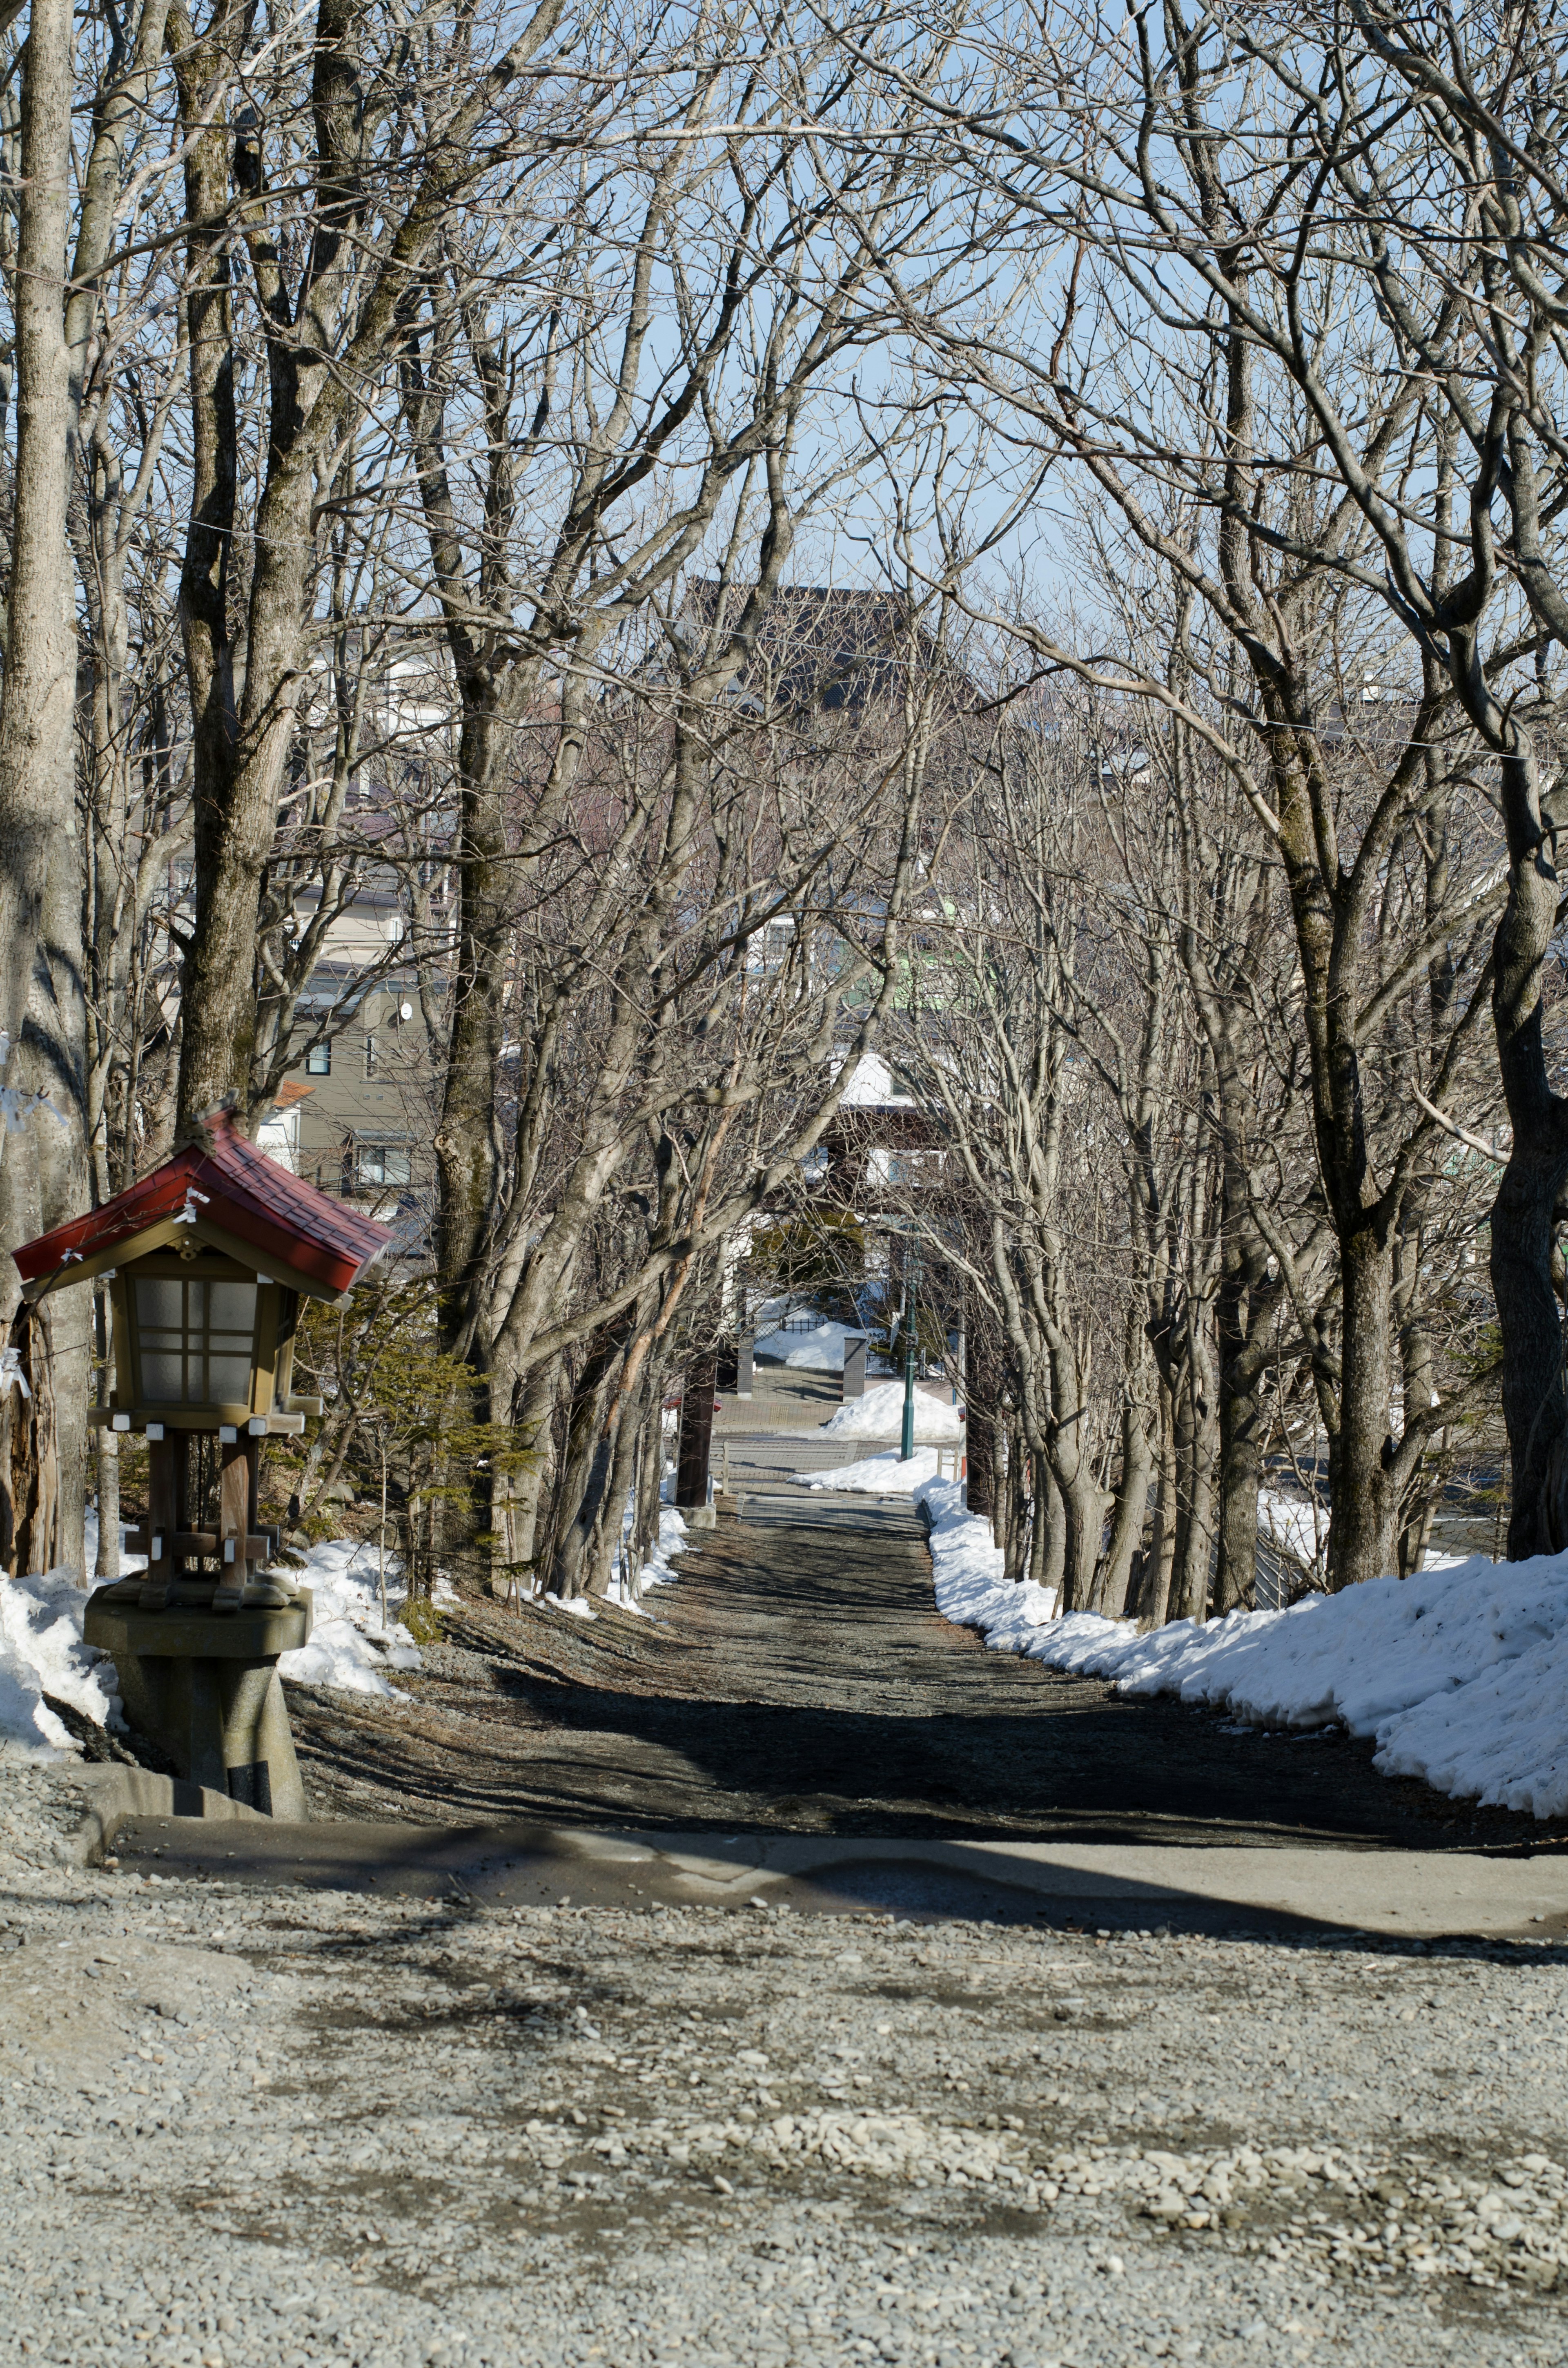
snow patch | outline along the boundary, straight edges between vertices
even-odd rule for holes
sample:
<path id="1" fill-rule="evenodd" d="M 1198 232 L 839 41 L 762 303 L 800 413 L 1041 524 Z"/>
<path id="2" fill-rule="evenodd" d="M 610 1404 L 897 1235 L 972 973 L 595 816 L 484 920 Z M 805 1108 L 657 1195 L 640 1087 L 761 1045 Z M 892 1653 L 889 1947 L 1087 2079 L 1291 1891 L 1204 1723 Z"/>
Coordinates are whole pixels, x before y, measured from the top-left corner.
<path id="1" fill-rule="evenodd" d="M 15 1579 L 0 1578 L 0 1749 L 27 1759 L 51 1759 L 79 1749 L 64 1725 L 42 1702 L 44 1693 L 68 1702 L 100 1725 L 121 1725 L 120 1701 L 113 1665 L 82 1642 L 83 1615 L 87 1598 L 74 1571 L 63 1567 Z"/>
<path id="2" fill-rule="evenodd" d="M 901 1437 L 903 1404 L 903 1382 L 892 1381 L 868 1389 L 861 1398 L 845 1403 L 820 1427 L 824 1435 L 881 1440 Z M 915 1441 L 946 1445 L 961 1441 L 964 1436 L 963 1409 L 915 1389 Z"/>
<path id="3" fill-rule="evenodd" d="M 622 1543 L 606 1600 L 641 1616 L 649 1617 L 640 1597 L 652 1588 L 674 1583 L 678 1575 L 673 1565 L 675 1557 L 687 1549 L 687 1526 L 681 1513 L 672 1505 L 660 1505 L 658 1536 L 638 1575 L 639 1588 L 631 1586 L 626 1546 L 633 1517 L 633 1497 L 630 1493 L 622 1525 Z M 564 1604 L 562 1608 L 576 1611 L 577 1604 Z"/>
<path id="4" fill-rule="evenodd" d="M 279 1657 L 279 1673 L 288 1680 L 384 1698 L 396 1692 L 386 1672 L 416 1670 L 422 1666 L 418 1646 L 395 1615 L 407 1596 L 399 1557 L 386 1556 L 387 1625 L 381 1622 L 376 1545 L 335 1539 L 312 1547 L 305 1556 L 305 1568 L 292 1575 L 313 1591 L 314 1612 L 312 1634 L 305 1646 Z M 434 1600 L 441 1600 L 442 1584 L 437 1580 Z"/>
<path id="5" fill-rule="evenodd" d="M 793 1480 L 812 1489 L 881 1495 L 910 1494 L 937 1475 L 937 1454 L 936 1449 L 919 1449 L 906 1462 L 893 1450 L 828 1470 L 793 1474 Z"/>
<path id="6" fill-rule="evenodd" d="M 61 1721 L 41 1701 L 45 1693 L 70 1703 L 101 1726 L 123 1727 L 117 1674 L 111 1659 L 83 1642 L 83 1616 L 96 1580 L 83 1588 L 73 1570 L 62 1569 L 0 1581 L 0 1748 L 43 1759 L 79 1749 Z M 386 1672 L 417 1669 L 421 1659 L 413 1640 L 392 1613 L 404 1592 L 395 1558 L 388 1559 L 389 1625 L 381 1627 L 374 1549 L 342 1539 L 312 1548 L 298 1577 L 314 1592 L 313 1634 L 304 1648 L 280 1656 L 279 1672 L 293 1681 L 381 1696 L 394 1693 Z M 128 1576 L 145 1565 L 143 1556 L 124 1555 L 121 1574 Z M 96 1527 L 90 1514 L 86 1542 L 89 1561 L 96 1558 Z"/>
<path id="7" fill-rule="evenodd" d="M 1032 1581 L 1010 1582 L 1004 1577 L 1005 1555 L 994 1543 L 990 1521 L 967 1510 L 962 1482 L 935 1478 L 919 1486 L 915 1493 L 927 1518 L 937 1609 L 950 1622 L 980 1628 L 989 1647 L 1039 1654 L 1038 1631 L 1055 1617 L 1057 1593 Z"/>

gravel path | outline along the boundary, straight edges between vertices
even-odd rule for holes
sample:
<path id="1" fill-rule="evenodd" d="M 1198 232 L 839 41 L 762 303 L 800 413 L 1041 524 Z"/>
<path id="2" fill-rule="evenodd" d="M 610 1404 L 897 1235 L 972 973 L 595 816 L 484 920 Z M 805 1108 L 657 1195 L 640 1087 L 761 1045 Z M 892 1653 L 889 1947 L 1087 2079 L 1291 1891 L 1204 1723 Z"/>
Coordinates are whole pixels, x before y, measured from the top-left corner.
<path id="1" fill-rule="evenodd" d="M 1138 2358 L 1396 2363 L 1568 2360 L 1568 2145 L 1562 2075 L 1568 1960 L 1552 1947 L 1418 1950 L 1085 1935 L 740 1910 L 496 1909 L 51 1870 L 46 1838 L 27 1865 L 11 1861 L 0 1962 L 0 2170 L 9 2203 L 3 2358 L 86 2368 L 101 2363 L 915 2363 L 1124 2368 Z"/>
<path id="2" fill-rule="evenodd" d="M 1087 1930 L 785 1910 L 416 1898 L 161 1875 L 149 1861 L 78 1873 L 63 1839 L 81 1804 L 72 1769 L 0 1763 L 0 2177 L 9 2204 L 0 2358 L 73 2368 L 299 2368 L 299 2363 L 498 2368 L 1127 2368 L 1131 2362 L 1568 2364 L 1568 1949 Z M 414 1704 L 376 1724 L 340 1702 L 306 1703 L 313 1780 L 359 1814 L 470 1816 L 485 1803 L 630 1823 L 830 1825 L 852 1831 L 1030 1834 L 1444 1843 L 1446 1807 L 1376 1780 L 1351 1747 L 1251 1739 L 992 1655 L 936 1619 L 913 1540 L 745 1525 L 719 1532 L 649 1623 L 465 1611 Z"/>

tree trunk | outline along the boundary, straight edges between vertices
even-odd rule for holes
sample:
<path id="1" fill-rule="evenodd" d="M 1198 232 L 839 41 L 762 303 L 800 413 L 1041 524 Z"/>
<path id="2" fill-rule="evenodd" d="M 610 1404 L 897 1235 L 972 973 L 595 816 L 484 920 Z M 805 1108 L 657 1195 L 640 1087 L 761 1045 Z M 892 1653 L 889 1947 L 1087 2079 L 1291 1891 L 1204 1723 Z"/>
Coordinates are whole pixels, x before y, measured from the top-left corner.
<path id="1" fill-rule="evenodd" d="M 981 1413 L 971 1400 L 967 1413 L 965 1451 L 966 1471 L 965 1502 L 971 1513 L 992 1523 L 994 1537 L 996 1502 L 994 1423 Z"/>
<path id="2" fill-rule="evenodd" d="M 1204 1387 L 1201 1369 L 1195 1358 L 1188 1359 L 1177 1405 L 1176 1449 L 1177 1514 L 1170 1616 L 1202 1622 L 1208 1616 L 1213 1544 L 1214 1448 L 1216 1426 Z"/>
<path id="3" fill-rule="evenodd" d="M 1137 1610 L 1141 1628 L 1151 1629 L 1165 1624 L 1175 1565 L 1176 1484 L 1175 1402 L 1172 1391 L 1162 1377 L 1159 1395 L 1158 1448 L 1155 1462 L 1156 1483 L 1150 1547 L 1145 1560 L 1143 1583 Z"/>
<path id="4" fill-rule="evenodd" d="M 553 1417 L 560 1387 L 562 1360 L 558 1356 L 529 1372 L 514 1421 L 532 1459 L 514 1478 L 511 1490 L 512 1549 L 514 1559 L 521 1565 L 536 1562 L 540 1505 L 547 1499 L 552 1474 Z"/>
<path id="5" fill-rule="evenodd" d="M 112 1582 L 120 1577 L 121 1549 L 119 1517 L 119 1464 L 118 1438 L 107 1421 L 99 1424 L 96 1433 L 96 1486 L 97 1521 L 97 1541 L 93 1575 L 102 1582 Z M 114 1383 L 112 1325 L 108 1292 L 96 1284 L 93 1294 L 97 1335 L 97 1352 L 99 1364 L 98 1406 L 107 1410 Z"/>
<path id="6" fill-rule="evenodd" d="M 1123 1404 L 1121 1425 L 1121 1466 L 1117 1488 L 1110 1541 L 1096 1582 L 1095 1608 L 1110 1619 L 1123 1618 L 1130 1609 L 1135 1558 L 1138 1554 L 1145 1521 L 1153 1458 L 1142 1413 L 1130 1395 Z"/>
<path id="7" fill-rule="evenodd" d="M 714 1394 L 715 1360 L 710 1356 L 698 1356 L 687 1368 L 681 1406 L 676 1496 L 676 1507 L 687 1511 L 707 1506 Z"/>
<path id="8" fill-rule="evenodd" d="M 66 521 L 73 410 L 63 314 L 64 259 L 68 220 L 74 17 L 62 0 L 35 0 L 21 59 L 21 175 L 15 281 L 16 461 L 3 692 L 0 696 L 0 1039 L 4 1087 L 18 1098 L 19 1124 L 0 1124 L 0 1253 L 77 1212 L 85 1202 L 82 1120 L 85 1032 L 74 782 L 75 635 Z M 33 1315 L 18 1309 L 19 1281 L 7 1258 L 0 1273 L 0 1325 L 31 1371 L 31 1398 L 12 1388 L 0 1406 L 0 1556 L 10 1568 L 37 1569 L 66 1563 L 82 1574 L 89 1293 L 80 1291 Z M 27 1105 L 45 1095 L 51 1110 Z"/>
<path id="9" fill-rule="evenodd" d="M 1515 1562 L 1568 1547 L 1568 1388 L 1565 1384 L 1562 1310 L 1551 1279 L 1559 1201 L 1568 1181 L 1568 1156 L 1555 1144 L 1556 1124 L 1531 1123 L 1528 1135 L 1516 1114 L 1513 1149 L 1491 1212 L 1490 1271 L 1503 1346 L 1502 1403 L 1509 1447 L 1512 1498 L 1506 1537 L 1506 1558 Z"/>
<path id="10" fill-rule="evenodd" d="M 1568 1388 L 1565 1384 L 1562 1315 L 1552 1282 L 1552 1252 L 1568 1173 L 1568 1103 L 1551 1089 L 1540 1020 L 1542 979 L 1555 931 L 1560 886 L 1555 867 L 1555 837 L 1543 817 L 1533 751 L 1522 734 L 1500 764 L 1500 787 L 1509 860 L 1508 895 L 1494 942 L 1493 1018 L 1513 1142 L 1490 1219 L 1490 1270 L 1502 1341 L 1502 1401 L 1510 1454 L 1512 1497 L 1506 1548 L 1508 1560 L 1519 1560 L 1568 1546 Z"/>
<path id="11" fill-rule="evenodd" d="M 1392 1571 L 1394 1566 L 1394 1531 L 1398 1505 L 1391 1471 L 1392 1442 L 1389 1426 L 1392 1263 L 1390 1247 L 1369 1227 L 1341 1243 L 1341 1376 L 1338 1429 L 1331 1448 L 1330 1588 L 1335 1591 Z"/>
<path id="12" fill-rule="evenodd" d="M 14 291 L 17 414 L 12 542 L 6 621 L 5 681 L 0 704 L 0 1030 L 14 1047 L 22 1034 L 43 928 L 46 884 L 52 863 L 74 860 L 74 730 L 75 643 L 66 522 L 72 410 L 63 312 L 64 260 L 68 222 L 74 16 L 65 0 L 34 0 L 21 61 L 21 184 Z M 15 1156 L 19 1138 L 0 1144 L 0 1157 Z"/>
<path id="13" fill-rule="evenodd" d="M 1259 1488 L 1262 1472 L 1263 1416 L 1256 1361 L 1250 1355 L 1246 1315 L 1250 1278 L 1238 1262 L 1223 1275 L 1217 1301 L 1217 1343 L 1220 1372 L 1218 1557 L 1213 1593 L 1215 1615 L 1221 1617 L 1252 1599 L 1256 1584 Z"/>

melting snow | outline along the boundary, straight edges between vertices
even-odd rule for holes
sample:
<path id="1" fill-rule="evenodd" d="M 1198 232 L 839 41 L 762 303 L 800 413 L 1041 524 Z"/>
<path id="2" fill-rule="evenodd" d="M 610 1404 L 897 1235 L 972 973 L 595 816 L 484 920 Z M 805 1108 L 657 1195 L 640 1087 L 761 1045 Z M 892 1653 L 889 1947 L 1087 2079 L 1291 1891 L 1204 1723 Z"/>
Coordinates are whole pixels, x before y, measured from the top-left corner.
<path id="1" fill-rule="evenodd" d="M 903 1402 L 903 1383 L 897 1379 L 869 1388 L 861 1398 L 845 1403 L 820 1427 L 824 1435 L 881 1441 L 901 1437 Z M 964 1410 L 917 1388 L 915 1394 L 915 1436 L 917 1442 L 949 1444 L 961 1441 L 964 1436 Z"/>

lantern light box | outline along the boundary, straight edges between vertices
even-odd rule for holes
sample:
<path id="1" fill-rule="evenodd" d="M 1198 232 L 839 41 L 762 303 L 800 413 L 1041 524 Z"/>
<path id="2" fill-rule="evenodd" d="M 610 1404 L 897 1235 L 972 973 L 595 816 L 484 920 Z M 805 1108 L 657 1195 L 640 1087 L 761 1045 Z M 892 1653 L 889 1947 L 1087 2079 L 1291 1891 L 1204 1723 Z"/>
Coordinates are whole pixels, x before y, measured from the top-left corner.
<path id="1" fill-rule="evenodd" d="M 220 1784 L 253 1805 L 304 1814 L 276 1670 L 277 1656 L 305 1642 L 312 1618 L 309 1593 L 267 1567 L 278 1558 L 279 1537 L 256 1520 L 260 1440 L 270 1434 L 299 1433 L 321 1402 L 291 1394 L 294 1335 L 301 1298 L 339 1303 L 393 1238 L 388 1230 L 324 1194 L 256 1150 L 226 1111 L 215 1111 L 171 1160 L 97 1209 L 14 1252 L 27 1297 L 36 1299 L 102 1276 L 110 1281 L 117 1387 L 92 1418 L 148 1440 L 148 1522 L 126 1542 L 147 1555 L 146 1572 L 96 1591 L 86 1610 L 86 1639 L 113 1652 L 131 1722 L 165 1744 L 196 1782 Z"/>

